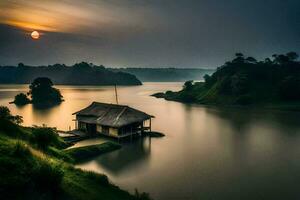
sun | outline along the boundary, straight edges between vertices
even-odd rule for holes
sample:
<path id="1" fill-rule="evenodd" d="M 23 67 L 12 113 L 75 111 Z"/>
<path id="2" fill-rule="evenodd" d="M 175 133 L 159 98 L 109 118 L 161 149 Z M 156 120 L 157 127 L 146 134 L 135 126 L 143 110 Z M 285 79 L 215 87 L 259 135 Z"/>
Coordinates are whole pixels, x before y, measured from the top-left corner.
<path id="1" fill-rule="evenodd" d="M 31 33 L 31 37 L 36 40 L 40 38 L 40 33 L 38 31 L 34 31 Z"/>

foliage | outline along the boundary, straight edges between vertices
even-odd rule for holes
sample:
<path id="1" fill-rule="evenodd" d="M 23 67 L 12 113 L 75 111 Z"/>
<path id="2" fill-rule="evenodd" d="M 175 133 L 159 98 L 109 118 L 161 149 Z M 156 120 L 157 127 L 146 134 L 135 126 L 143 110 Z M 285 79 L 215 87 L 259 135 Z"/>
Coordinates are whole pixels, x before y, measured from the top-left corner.
<path id="1" fill-rule="evenodd" d="M 3 120 L 7 120 L 17 124 L 21 124 L 23 121 L 22 117 L 18 115 L 14 116 L 13 116 L 8 108 L 4 106 L 0 106 L 0 121 L 1 119 Z"/>
<path id="2" fill-rule="evenodd" d="M 296 101 L 300 101 L 300 63 L 298 60 L 297 62 L 298 56 L 295 52 L 290 52 L 286 54 L 272 55 L 273 59 L 267 58 L 261 61 L 257 61 L 254 57 L 246 57 L 241 53 L 237 53 L 234 59 L 225 63 L 224 65 L 218 68 L 216 72 L 211 75 L 204 75 L 204 85 L 200 86 L 195 83 L 187 82 L 184 85 L 183 90 L 177 92 L 161 94 L 157 94 L 157 96 L 170 100 L 210 104 L 237 104 L 241 105 L 256 104 L 276 103 Z"/>
<path id="3" fill-rule="evenodd" d="M 46 127 L 33 127 L 32 130 L 32 134 L 31 143 L 35 144 L 39 148 L 43 150 L 46 150 L 49 146 L 53 146 L 55 147 L 60 146 L 62 145 L 54 128 Z"/>
<path id="4" fill-rule="evenodd" d="M 293 75 L 287 77 L 282 80 L 279 86 L 279 89 L 280 97 L 285 100 L 299 100 L 300 98 L 300 78 L 299 76 L 297 77 Z"/>
<path id="5" fill-rule="evenodd" d="M 16 95 L 14 101 L 15 104 L 18 105 L 25 105 L 30 103 L 31 102 L 27 95 L 23 93 L 20 93 Z"/>
<path id="6" fill-rule="evenodd" d="M 20 63 L 17 67 L 13 66 L 0 66 L 0 84 L 27 84 L 32 82 L 35 78 L 40 77 L 47 77 L 52 80 L 55 84 L 76 85 L 137 85 L 143 84 L 133 75 L 128 73 L 122 72 L 114 72 L 105 68 L 103 65 L 97 66 L 91 63 L 82 62 L 76 64 L 72 66 L 67 66 L 63 64 L 57 64 L 46 66 L 41 66 L 35 67 L 31 66 L 27 66 L 22 63 Z"/>
<path id="7" fill-rule="evenodd" d="M 113 71 L 114 72 L 122 72 L 129 73 L 134 75 L 139 79 L 144 82 L 173 82 L 177 81 L 179 82 L 183 82 L 187 80 L 196 80 L 201 79 L 202 76 L 206 74 L 211 74 L 216 70 L 212 69 L 190 68 L 110 68 L 109 70 Z"/>
<path id="8" fill-rule="evenodd" d="M 62 101 L 62 96 L 59 90 L 55 88 L 52 87 L 53 85 L 52 81 L 48 78 L 44 77 L 39 77 L 41 78 L 36 78 L 31 84 L 29 87 L 30 88 L 29 95 L 30 93 L 32 99 L 32 103 L 36 105 L 53 105 L 61 103 L 63 100 Z"/>
<path id="9" fill-rule="evenodd" d="M 191 90 L 193 85 L 193 81 L 191 79 L 190 81 L 186 81 L 184 84 L 183 89 L 189 91 L 187 90 Z"/>
<path id="10" fill-rule="evenodd" d="M 58 104 L 62 102 L 63 101 L 62 96 L 59 90 L 53 87 L 53 83 L 52 82 L 49 78 L 45 77 L 41 77 L 37 78 L 31 83 L 29 87 L 30 91 L 27 93 L 31 96 L 30 100 L 27 95 L 23 93 L 21 93 L 15 96 L 15 98 L 13 102 L 17 105 L 25 105 L 29 103 L 31 103 L 36 106 L 39 107 L 50 107 Z"/>

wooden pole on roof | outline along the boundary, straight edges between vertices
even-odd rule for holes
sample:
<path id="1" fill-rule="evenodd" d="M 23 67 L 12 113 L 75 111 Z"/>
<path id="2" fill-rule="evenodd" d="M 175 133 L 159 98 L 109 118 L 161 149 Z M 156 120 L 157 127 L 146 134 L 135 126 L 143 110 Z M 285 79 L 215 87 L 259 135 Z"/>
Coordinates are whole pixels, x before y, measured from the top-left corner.
<path id="1" fill-rule="evenodd" d="M 117 86 L 115 83 L 115 85 L 115 94 L 116 100 L 116 104 L 119 104 L 118 101 Z"/>

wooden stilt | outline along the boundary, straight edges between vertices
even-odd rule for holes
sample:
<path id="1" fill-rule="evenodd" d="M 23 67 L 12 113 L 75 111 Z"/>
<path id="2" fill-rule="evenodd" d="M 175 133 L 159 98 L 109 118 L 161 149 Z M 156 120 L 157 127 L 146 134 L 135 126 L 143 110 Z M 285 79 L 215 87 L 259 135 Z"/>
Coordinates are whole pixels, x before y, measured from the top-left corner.
<path id="1" fill-rule="evenodd" d="M 151 136 L 149 136 L 149 151 L 151 151 Z"/>

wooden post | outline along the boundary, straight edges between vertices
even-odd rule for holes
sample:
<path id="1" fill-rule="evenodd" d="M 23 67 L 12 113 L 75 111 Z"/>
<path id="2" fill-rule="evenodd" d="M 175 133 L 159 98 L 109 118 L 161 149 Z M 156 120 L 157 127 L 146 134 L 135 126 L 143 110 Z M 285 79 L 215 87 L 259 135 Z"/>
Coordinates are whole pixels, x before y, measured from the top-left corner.
<path id="1" fill-rule="evenodd" d="M 132 141 L 132 134 L 133 136 L 132 125 L 131 127 L 131 143 Z"/>
<path id="2" fill-rule="evenodd" d="M 152 130 L 151 126 L 152 126 L 151 120 L 151 116 L 150 118 L 150 133 Z"/>
<path id="3" fill-rule="evenodd" d="M 116 100 L 116 104 L 120 104 L 118 102 L 118 100 L 117 87 L 115 83 L 115 94 Z"/>
<path id="4" fill-rule="evenodd" d="M 151 136 L 149 134 L 149 151 L 151 151 Z"/>

